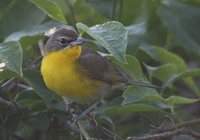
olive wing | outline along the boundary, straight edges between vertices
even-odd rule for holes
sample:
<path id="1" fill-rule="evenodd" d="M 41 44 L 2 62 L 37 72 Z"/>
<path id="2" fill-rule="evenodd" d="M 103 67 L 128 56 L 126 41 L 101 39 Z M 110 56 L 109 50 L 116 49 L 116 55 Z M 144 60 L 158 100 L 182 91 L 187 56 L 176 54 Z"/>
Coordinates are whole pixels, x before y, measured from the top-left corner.
<path id="1" fill-rule="evenodd" d="M 115 83 L 121 82 L 125 82 L 129 79 L 127 75 L 118 67 L 111 62 L 109 60 L 102 56 L 94 50 L 86 47 L 82 46 L 82 49 L 80 57 L 78 60 L 79 64 L 83 67 L 88 71 L 88 75 L 92 78 L 107 82 L 112 84 Z"/>

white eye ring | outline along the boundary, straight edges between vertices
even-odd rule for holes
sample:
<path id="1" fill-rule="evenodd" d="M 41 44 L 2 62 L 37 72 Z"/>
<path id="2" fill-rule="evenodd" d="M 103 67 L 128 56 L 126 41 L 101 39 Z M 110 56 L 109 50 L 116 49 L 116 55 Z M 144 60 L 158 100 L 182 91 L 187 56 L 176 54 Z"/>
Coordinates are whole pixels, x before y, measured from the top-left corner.
<path id="1" fill-rule="evenodd" d="M 67 42 L 66 38 L 62 37 L 61 36 L 58 40 L 61 45 L 66 45 L 67 43 Z"/>

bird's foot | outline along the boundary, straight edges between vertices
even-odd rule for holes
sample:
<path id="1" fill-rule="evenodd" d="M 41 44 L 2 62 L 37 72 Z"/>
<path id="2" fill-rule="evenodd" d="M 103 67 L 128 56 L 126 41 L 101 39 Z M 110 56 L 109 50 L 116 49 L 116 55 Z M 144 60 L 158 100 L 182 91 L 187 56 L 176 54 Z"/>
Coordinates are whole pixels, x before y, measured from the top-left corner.
<path id="1" fill-rule="evenodd" d="M 75 115 L 76 108 L 76 104 L 72 101 L 70 102 L 68 102 L 66 106 L 66 111 L 68 112 L 73 116 L 74 113 Z"/>
<path id="2" fill-rule="evenodd" d="M 100 104 L 101 104 L 101 101 L 96 101 L 95 103 L 91 105 L 88 109 L 84 110 L 81 114 L 77 115 L 73 115 L 73 123 L 75 123 L 75 124 L 80 120 L 88 116 L 89 113 L 93 110 Z"/>

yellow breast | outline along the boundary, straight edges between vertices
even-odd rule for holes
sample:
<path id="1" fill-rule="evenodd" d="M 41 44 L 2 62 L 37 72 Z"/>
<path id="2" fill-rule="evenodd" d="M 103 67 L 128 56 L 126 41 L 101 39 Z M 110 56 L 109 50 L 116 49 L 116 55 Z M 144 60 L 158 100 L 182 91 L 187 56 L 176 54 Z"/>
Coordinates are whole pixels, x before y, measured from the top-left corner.
<path id="1" fill-rule="evenodd" d="M 103 83 L 99 81 L 92 79 L 90 79 L 87 75 L 87 71 L 77 63 L 77 59 L 79 59 L 81 52 L 81 46 L 75 46 L 73 47 L 64 49 L 50 53 L 45 56 L 44 57 L 42 61 L 41 68 L 41 72 L 43 76 L 44 81 L 47 87 L 55 92 L 60 95 L 70 99 L 76 102 L 83 103 L 88 103 L 97 99 L 101 97 L 101 90 L 105 90 L 103 88 Z"/>

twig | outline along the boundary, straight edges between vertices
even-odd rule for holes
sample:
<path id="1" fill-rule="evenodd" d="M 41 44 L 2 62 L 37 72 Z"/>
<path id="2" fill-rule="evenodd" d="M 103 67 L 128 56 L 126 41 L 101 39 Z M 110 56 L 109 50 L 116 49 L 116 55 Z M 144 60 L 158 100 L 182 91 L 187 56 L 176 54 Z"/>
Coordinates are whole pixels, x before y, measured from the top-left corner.
<path id="1" fill-rule="evenodd" d="M 151 130 L 153 131 L 148 134 L 154 134 L 164 132 L 164 130 L 167 131 L 166 128 L 166 126 L 167 120 L 164 120 L 159 127 L 156 127 L 155 125 L 154 130 Z M 174 129 L 172 130 L 178 129 L 173 119 L 174 118 L 172 118 L 168 115 L 165 116 L 165 117 L 170 120 Z M 172 128 L 171 126 L 170 128 Z"/>
<path id="2" fill-rule="evenodd" d="M 69 110 L 71 114 L 74 119 L 73 124 L 76 123 L 78 126 L 81 132 L 86 139 L 88 139 L 88 136 L 90 140 L 96 139 L 94 138 L 90 138 L 89 135 L 85 129 L 81 124 L 81 118 L 82 120 L 84 116 L 92 126 L 111 139 L 118 140 L 122 140 L 122 138 L 118 135 L 110 130 L 99 124 L 97 122 L 93 117 L 91 117 L 89 113 L 101 103 L 101 101 L 98 101 L 96 102 L 86 110 L 85 111 L 81 110 L 77 105 L 76 108 L 77 109 L 82 112 L 78 117 L 74 114 L 75 110 L 75 109 L 69 106 L 70 108 Z"/>
<path id="3" fill-rule="evenodd" d="M 120 0 L 120 4 L 119 13 L 118 21 L 121 22 L 121 18 L 123 9 L 123 0 Z"/>
<path id="4" fill-rule="evenodd" d="M 81 133 L 82 133 L 86 140 L 92 140 L 92 139 L 89 135 L 85 129 L 82 125 L 80 120 L 79 120 L 76 122 L 79 128 Z"/>
<path id="5" fill-rule="evenodd" d="M 72 21 L 72 25 L 76 25 L 74 24 L 78 22 L 77 21 L 75 16 L 74 9 L 72 3 L 68 0 L 66 1 L 69 9 L 70 9 L 71 15 L 70 14 Z"/>
<path id="6" fill-rule="evenodd" d="M 34 65 L 42 59 L 42 56 L 39 56 L 29 64 L 23 68 L 25 69 L 25 70 L 33 67 L 33 65 Z"/>
<path id="7" fill-rule="evenodd" d="M 171 136 L 181 134 L 187 134 L 197 138 L 200 138 L 200 133 L 192 130 L 187 129 L 187 127 L 191 126 L 198 125 L 200 124 L 200 119 L 194 119 L 196 120 L 186 121 L 188 122 L 183 122 L 176 124 L 175 123 L 172 127 L 168 128 L 165 128 L 165 129 L 161 127 L 155 131 L 154 132 L 154 134 L 151 134 L 145 136 L 139 137 L 128 137 L 127 140 L 148 140 L 157 139 L 161 139 Z M 157 131 L 157 134 L 155 134 L 156 133 Z"/>
<path id="8" fill-rule="evenodd" d="M 115 15 L 116 11 L 117 1 L 115 0 L 113 0 L 113 4 L 112 11 L 111 19 L 114 20 L 115 19 Z"/>
<path id="9" fill-rule="evenodd" d="M 199 125 L 200 123 L 200 119 L 196 119 L 194 120 L 183 122 L 176 124 L 176 127 L 178 128 L 187 127 L 195 125 Z M 168 132 L 170 130 L 173 130 L 177 128 L 171 127 L 173 128 L 168 128 Z"/>
<path id="10" fill-rule="evenodd" d="M 127 140 L 148 140 L 161 139 L 171 136 L 177 135 L 180 134 L 186 134 L 187 132 L 188 131 L 184 128 L 181 128 L 181 129 L 170 131 L 165 132 L 158 134 L 148 135 L 140 137 L 128 137 Z"/>
<path id="11" fill-rule="evenodd" d="M 86 130 L 83 126 L 80 119 L 78 119 L 74 121 L 74 118 L 77 118 L 77 115 L 75 113 L 75 109 L 73 105 L 72 104 L 74 103 L 68 103 L 68 100 L 67 102 L 64 98 L 64 100 L 66 104 L 67 105 L 66 110 L 70 112 L 71 115 L 73 120 L 72 125 L 77 125 L 78 129 L 79 128 L 81 135 L 82 133 L 81 138 L 82 140 L 82 134 L 83 135 L 86 140 L 91 140 L 94 138 L 91 138 Z"/>
<path id="12" fill-rule="evenodd" d="M 97 124 L 96 126 L 102 133 L 111 138 L 115 140 L 122 140 L 122 138 L 118 135 L 108 129 L 101 125 Z"/>
<path id="13" fill-rule="evenodd" d="M 188 131 L 188 134 L 192 135 L 193 137 L 200 138 L 200 133 L 195 131 Z"/>
<path id="14" fill-rule="evenodd" d="M 88 121 L 89 121 L 92 126 L 101 132 L 106 136 L 112 139 L 117 140 L 122 140 L 122 138 L 118 135 L 110 130 L 99 124 L 98 123 L 95 119 L 88 114 L 85 116 Z"/>
<path id="15" fill-rule="evenodd" d="M 16 88 L 17 83 L 17 79 L 14 77 L 11 78 L 5 82 L 0 86 L 1 89 L 5 90 L 9 90 L 9 91 L 13 89 L 15 86 Z"/>
<path id="16" fill-rule="evenodd" d="M 195 125 L 199 125 L 200 123 L 200 119 L 197 119 L 193 120 L 184 122 L 178 123 L 168 128 L 163 129 L 165 128 L 163 128 L 157 129 L 156 132 L 159 132 L 170 131 L 185 127 L 187 127 Z"/>
<path id="17" fill-rule="evenodd" d="M 18 87 L 24 89 L 28 91 L 31 90 L 33 90 L 33 88 L 25 85 L 23 84 L 19 84 L 18 82 Z"/>
<path id="18" fill-rule="evenodd" d="M 89 108 L 84 111 L 79 115 L 74 118 L 74 122 L 76 123 L 76 121 L 80 120 L 85 117 L 93 110 L 102 102 L 100 101 L 96 101 L 96 102 L 89 107 Z"/>
<path id="19" fill-rule="evenodd" d="M 1 88 L 4 90 L 10 91 L 17 86 L 18 86 L 19 80 L 15 77 L 13 77 L 11 78 L 2 84 L 0 87 Z M 36 63 L 42 59 L 42 56 L 40 56 L 38 57 L 30 63 L 30 64 L 23 68 L 24 69 L 32 68 L 32 66 L 36 64 Z M 30 88 L 28 86 L 26 88 Z M 20 86 L 22 86 L 21 84 Z M 23 86 L 25 87 L 25 85 Z"/>

